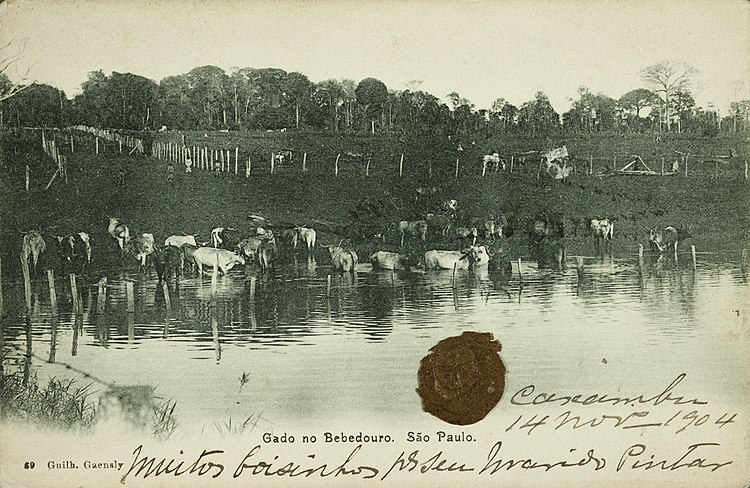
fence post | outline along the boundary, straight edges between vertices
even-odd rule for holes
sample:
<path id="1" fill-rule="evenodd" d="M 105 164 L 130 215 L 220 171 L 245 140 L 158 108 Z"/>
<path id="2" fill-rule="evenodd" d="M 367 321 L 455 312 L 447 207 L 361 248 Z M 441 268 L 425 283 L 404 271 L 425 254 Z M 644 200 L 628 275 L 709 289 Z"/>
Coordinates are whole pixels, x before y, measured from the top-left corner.
<path id="1" fill-rule="evenodd" d="M 306 151 L 303 155 L 302 170 L 303 173 L 307 172 L 306 171 L 306 159 L 307 155 Z"/>
<path id="2" fill-rule="evenodd" d="M 715 161 L 715 181 L 718 181 L 718 161 Z"/>
<path id="3" fill-rule="evenodd" d="M 239 174 L 238 173 L 238 147 L 236 147 L 235 150 L 235 175 Z"/>
<path id="4" fill-rule="evenodd" d="M 590 156 L 589 175 L 593 175 L 593 155 L 590 155 Z"/>
<path id="5" fill-rule="evenodd" d="M 616 171 L 617 161 L 617 155 L 613 156 L 613 172 Z"/>
<path id="6" fill-rule="evenodd" d="M 48 268 L 47 274 L 49 289 L 50 300 L 52 312 L 52 315 L 57 315 L 58 311 L 56 293 L 55 283 L 54 278 L 54 271 Z"/>
<path id="7" fill-rule="evenodd" d="M 20 257 L 21 261 L 24 283 L 25 304 L 26 308 L 26 314 L 31 315 L 32 303 L 31 304 L 32 299 L 30 273 L 27 260 L 22 253 Z"/>
<path id="8" fill-rule="evenodd" d="M 71 273 L 69 276 L 71 288 L 71 296 L 73 308 L 73 313 L 77 315 L 78 314 L 82 313 L 80 301 L 78 295 L 77 284 L 76 279 L 76 275 Z"/>
<path id="9" fill-rule="evenodd" d="M 400 159 L 399 172 L 399 176 L 402 177 L 403 171 L 403 166 L 404 156 L 403 152 Z"/>
<path id="10" fill-rule="evenodd" d="M 96 137 L 96 154 L 99 154 L 99 139 L 100 138 Z"/>
<path id="11" fill-rule="evenodd" d="M 514 161 L 514 157 L 512 154 L 510 164 L 510 173 L 514 172 L 513 171 Z"/>
<path id="12" fill-rule="evenodd" d="M 457 158 L 455 166 L 455 177 L 457 180 L 459 173 L 459 158 Z"/>
<path id="13" fill-rule="evenodd" d="M 119 152 L 122 153 L 122 140 L 120 139 L 118 139 L 119 147 Z"/>
<path id="14" fill-rule="evenodd" d="M 249 155 L 246 170 L 246 177 L 249 177 L 251 172 L 252 165 L 250 156 Z"/>
<path id="15" fill-rule="evenodd" d="M 25 189 L 27 193 L 29 192 L 30 182 L 30 169 L 28 165 L 26 165 L 25 174 Z"/>
<path id="16" fill-rule="evenodd" d="M 272 151 L 271 155 L 270 166 L 270 173 L 273 174 L 274 172 L 274 165 L 275 159 L 275 155 Z"/>
<path id="17" fill-rule="evenodd" d="M 366 176 L 369 177 L 370 172 L 371 156 L 368 156 L 368 158 L 366 162 Z"/>
<path id="18" fill-rule="evenodd" d="M 688 155 L 686 155 L 685 158 L 685 175 L 687 178 L 688 174 Z"/>
<path id="19" fill-rule="evenodd" d="M 338 165 L 340 157 L 340 154 L 337 154 L 336 160 L 335 163 L 335 175 L 337 178 L 338 172 Z"/>

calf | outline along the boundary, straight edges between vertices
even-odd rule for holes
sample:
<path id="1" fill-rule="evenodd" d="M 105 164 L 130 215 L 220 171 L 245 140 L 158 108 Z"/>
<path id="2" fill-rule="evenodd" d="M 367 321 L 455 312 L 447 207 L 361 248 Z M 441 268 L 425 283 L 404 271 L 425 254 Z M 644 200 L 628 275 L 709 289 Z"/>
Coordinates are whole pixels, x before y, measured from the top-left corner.
<path id="1" fill-rule="evenodd" d="M 598 219 L 590 219 L 588 226 L 591 233 L 595 240 L 595 251 L 598 252 L 601 246 L 601 242 L 604 241 L 605 249 L 611 252 L 611 241 L 613 237 L 614 227 L 614 221 L 608 218 Z"/>
<path id="2" fill-rule="evenodd" d="M 172 235 L 165 240 L 164 245 L 167 246 L 171 246 L 179 248 L 184 244 L 189 244 L 193 246 L 197 246 L 195 235 Z"/>
<path id="3" fill-rule="evenodd" d="M 182 258 L 180 250 L 174 246 L 169 245 L 155 250 L 153 254 L 153 261 L 159 281 L 170 278 L 170 273 L 176 280 L 177 276 L 177 270 L 181 268 L 182 264 Z"/>
<path id="4" fill-rule="evenodd" d="M 660 252 L 673 250 L 676 256 L 679 243 L 688 238 L 692 237 L 688 231 L 684 229 L 680 229 L 670 226 L 658 232 L 655 228 L 647 228 L 649 231 L 649 243 L 651 251 L 656 250 Z"/>
<path id="5" fill-rule="evenodd" d="M 40 232 L 32 230 L 24 234 L 22 249 L 23 258 L 25 263 L 29 263 L 29 257 L 31 257 L 33 261 L 33 271 L 35 272 L 40 255 L 44 252 L 47 246 Z"/>
<path id="6" fill-rule="evenodd" d="M 401 245 L 403 248 L 405 236 L 407 235 L 418 237 L 421 241 L 425 242 L 428 228 L 427 222 L 423 220 L 411 221 L 404 221 L 406 220 L 398 222 L 398 227 L 401 237 Z"/>
<path id="7" fill-rule="evenodd" d="M 203 267 L 206 266 L 210 268 L 217 266 L 222 274 L 226 274 L 230 270 L 237 264 L 245 265 L 245 261 L 242 255 L 223 249 L 219 249 L 208 247 L 202 247 L 195 249 L 193 255 L 199 274 L 203 274 Z"/>
<path id="8" fill-rule="evenodd" d="M 130 236 L 128 227 L 122 219 L 117 218 L 113 217 L 109 217 L 109 221 L 108 232 L 117 242 L 121 250 L 125 250 L 125 245 L 129 242 Z"/>
<path id="9" fill-rule="evenodd" d="M 374 269 L 403 270 L 408 269 L 407 261 L 407 257 L 401 254 L 384 251 L 377 251 L 370 256 L 369 259 Z"/>

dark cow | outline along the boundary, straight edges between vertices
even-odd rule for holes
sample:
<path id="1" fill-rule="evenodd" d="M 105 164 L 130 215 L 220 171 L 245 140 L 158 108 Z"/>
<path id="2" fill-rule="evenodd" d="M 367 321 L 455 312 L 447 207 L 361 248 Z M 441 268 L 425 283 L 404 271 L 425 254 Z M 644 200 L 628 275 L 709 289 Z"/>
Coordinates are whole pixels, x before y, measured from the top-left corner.
<path id="1" fill-rule="evenodd" d="M 398 229 L 401 236 L 401 246 L 403 246 L 406 235 L 417 237 L 419 239 L 425 243 L 428 226 L 426 220 L 408 221 L 403 220 L 398 223 Z"/>
<path id="2" fill-rule="evenodd" d="M 186 243 L 179 247 L 180 253 L 181 265 L 181 272 L 184 273 L 186 263 L 189 264 L 192 270 L 194 271 L 196 267 L 196 261 L 195 263 L 194 252 L 199 247 L 188 243 Z"/>
<path id="3" fill-rule="evenodd" d="M 232 250 L 236 249 L 241 240 L 239 232 L 233 228 L 216 227 L 211 232 L 211 247 Z"/>
<path id="4" fill-rule="evenodd" d="M 170 275 L 177 280 L 178 272 L 182 265 L 182 258 L 180 250 L 176 247 L 172 246 L 166 246 L 155 250 L 152 256 L 153 263 L 156 270 L 159 281 L 170 278 Z"/>
<path id="5" fill-rule="evenodd" d="M 60 254 L 69 272 L 79 274 L 83 273 L 85 267 L 89 265 L 91 261 L 91 247 L 89 234 L 84 232 L 79 232 L 58 239 L 60 247 Z"/>
<path id="6" fill-rule="evenodd" d="M 529 249 L 532 256 L 537 262 L 540 268 L 549 267 L 554 267 L 561 270 L 564 266 L 565 252 L 563 241 L 564 234 L 563 215 L 559 213 L 552 213 L 544 212 L 539 214 L 530 222 L 527 234 L 529 245 Z"/>

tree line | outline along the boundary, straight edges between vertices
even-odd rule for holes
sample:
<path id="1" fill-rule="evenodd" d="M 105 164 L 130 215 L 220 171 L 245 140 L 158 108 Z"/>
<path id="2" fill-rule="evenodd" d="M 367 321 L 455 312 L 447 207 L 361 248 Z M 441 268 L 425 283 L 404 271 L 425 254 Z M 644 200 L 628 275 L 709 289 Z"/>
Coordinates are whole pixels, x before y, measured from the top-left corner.
<path id="1" fill-rule="evenodd" d="M 489 109 L 478 108 L 454 91 L 446 96 L 447 102 L 419 89 L 419 81 L 410 82 L 405 90 L 392 90 L 377 78 L 366 78 L 360 81 L 331 79 L 315 83 L 299 72 L 287 72 L 278 68 L 240 68 L 228 74 L 217 66 L 197 67 L 186 73 L 167 77 L 157 82 L 136 74 L 112 72 L 108 77 L 102 70 L 90 72 L 82 85 L 82 92 L 71 99 L 61 90 L 46 84 L 33 84 L 21 90 L 0 71 L 0 127 L 56 127 L 81 124 L 101 128 L 136 130 L 167 128 L 185 130 L 272 130 L 286 128 L 308 129 L 334 133 L 383 133 L 407 135 L 437 135 L 458 134 L 476 137 L 502 133 L 536 136 L 560 133 L 593 133 L 686 132 L 711 136 L 718 132 L 750 132 L 750 100 L 732 102 L 730 113 L 722 117 L 716 109 L 697 107 L 691 91 L 695 69 L 684 63 L 664 61 L 641 70 L 644 86 L 625 93 L 618 100 L 581 86 L 567 113 L 558 114 L 542 91 L 537 92 L 533 98 L 517 107 L 502 97 L 495 100 Z"/>

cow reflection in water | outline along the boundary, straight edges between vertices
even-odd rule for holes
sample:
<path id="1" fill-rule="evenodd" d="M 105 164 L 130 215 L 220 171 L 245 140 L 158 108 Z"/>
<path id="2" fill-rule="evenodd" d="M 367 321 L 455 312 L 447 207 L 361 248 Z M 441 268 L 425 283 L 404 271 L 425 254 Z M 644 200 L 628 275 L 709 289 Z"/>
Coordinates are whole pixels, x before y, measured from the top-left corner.
<path id="1" fill-rule="evenodd" d="M 529 250 L 532 258 L 537 262 L 540 269 L 547 268 L 551 268 L 557 270 L 564 270 L 565 264 L 565 251 L 563 241 L 564 234 L 563 223 L 563 214 L 550 212 L 542 212 L 535 217 L 529 224 L 528 234 Z"/>

